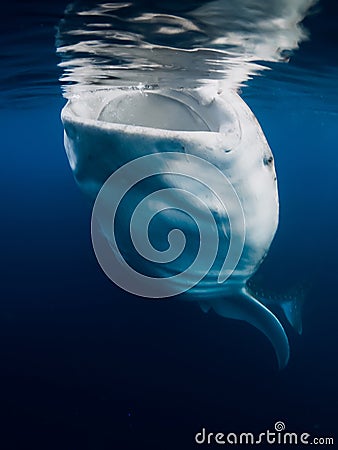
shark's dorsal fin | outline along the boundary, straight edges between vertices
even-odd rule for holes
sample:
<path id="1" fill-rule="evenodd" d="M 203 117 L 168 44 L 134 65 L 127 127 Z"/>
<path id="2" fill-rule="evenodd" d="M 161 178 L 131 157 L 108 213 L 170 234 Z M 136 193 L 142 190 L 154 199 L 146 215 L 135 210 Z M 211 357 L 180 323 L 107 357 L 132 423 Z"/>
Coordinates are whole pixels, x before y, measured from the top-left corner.
<path id="1" fill-rule="evenodd" d="M 277 294 L 271 294 L 267 295 L 263 290 L 255 290 L 250 284 L 247 288 L 248 292 L 262 303 L 269 308 L 282 310 L 285 317 L 294 330 L 300 335 L 303 329 L 302 322 L 302 312 L 307 289 L 302 285 L 291 289 L 283 295 Z"/>

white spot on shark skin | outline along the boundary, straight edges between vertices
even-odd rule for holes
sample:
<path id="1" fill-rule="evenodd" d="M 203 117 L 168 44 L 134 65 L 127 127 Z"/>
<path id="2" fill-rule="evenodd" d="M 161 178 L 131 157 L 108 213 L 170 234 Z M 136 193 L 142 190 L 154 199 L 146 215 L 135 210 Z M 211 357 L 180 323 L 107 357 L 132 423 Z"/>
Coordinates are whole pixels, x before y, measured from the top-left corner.
<path id="1" fill-rule="evenodd" d="M 210 270 L 204 273 L 203 265 L 195 264 L 191 279 L 200 279 L 184 294 L 188 300 L 199 301 L 204 312 L 213 309 L 223 317 L 246 321 L 264 333 L 273 345 L 280 368 L 286 367 L 289 357 L 289 343 L 281 323 L 268 308 L 269 303 L 265 298 L 257 299 L 247 286 L 247 282 L 259 267 L 268 251 L 278 225 L 278 195 L 273 156 L 257 119 L 236 91 L 241 84 L 263 68 L 254 62 L 258 60 L 275 61 L 282 59 L 283 51 L 295 48 L 307 35 L 299 24 L 314 0 L 287 0 L 267 2 L 252 0 L 240 0 L 236 2 L 218 0 L 206 4 L 189 13 L 185 21 L 175 19 L 173 15 L 156 15 L 157 32 L 177 36 L 188 30 L 212 37 L 207 48 L 174 49 L 151 43 L 133 44 L 133 34 L 129 33 L 130 43 L 127 51 L 122 45 L 102 46 L 100 40 L 59 45 L 60 54 L 79 51 L 106 57 L 113 51 L 114 57 L 121 58 L 129 52 L 131 62 L 148 60 L 145 66 L 155 73 L 159 64 L 169 67 L 184 67 L 189 73 L 203 59 L 207 60 L 214 52 L 225 55 L 216 62 L 223 76 L 217 80 L 201 81 L 202 87 L 188 86 L 180 80 L 174 80 L 185 88 L 178 89 L 172 78 L 174 71 L 160 88 L 150 88 L 155 85 L 151 78 L 137 88 L 133 80 L 126 83 L 125 72 L 116 67 L 103 75 L 100 67 L 91 63 L 91 58 L 75 64 L 69 56 L 61 66 L 65 68 L 65 80 L 78 82 L 64 90 L 68 101 L 61 114 L 65 132 L 65 146 L 74 175 L 81 189 L 94 200 L 110 176 L 130 162 L 144 155 L 172 153 L 172 158 L 163 164 L 163 173 L 152 183 L 155 190 L 170 188 L 190 192 L 205 203 L 216 219 L 217 229 L 224 238 Z M 192 165 L 190 158 L 182 163 L 184 155 L 191 155 L 208 161 L 224 174 L 235 190 L 242 207 L 241 213 L 230 202 L 227 213 L 223 213 L 219 200 L 186 178 L 173 176 L 182 170 L 182 164 L 187 171 L 198 174 L 201 167 Z M 172 286 L 173 290 L 185 291 L 184 284 L 191 280 L 171 277 L 173 271 L 181 272 L 192 258 L 192 247 L 185 246 L 185 256 L 174 265 L 135 260 L 131 241 L 122 239 L 122 253 L 140 272 L 144 269 L 153 276 L 175 280 L 183 286 Z M 228 274 L 223 265 L 230 240 L 241 237 L 241 214 L 245 221 L 245 241 L 238 263 Z M 187 236 L 195 236 L 191 223 L 173 212 L 161 217 L 161 226 L 169 230 L 176 229 L 179 222 L 184 225 Z M 289 301 L 284 311 L 291 324 L 301 330 L 297 309 Z M 124 236 L 133 207 L 126 205 L 123 210 L 119 232 Z M 111 244 L 114 230 L 105 223 L 103 218 L 100 224 L 107 241 Z M 151 212 L 158 207 L 164 210 L 165 204 L 156 198 L 147 208 Z M 110 79 L 123 81 L 113 89 L 102 80 Z M 149 24 L 149 14 L 140 16 L 138 23 Z M 136 229 L 135 243 L 144 239 L 144 230 L 137 235 Z M 132 196 L 142 199 L 142 189 L 136 189 Z M 206 235 L 215 231 L 201 225 Z M 102 27 L 103 36 L 109 37 L 110 31 Z M 191 208 L 197 210 L 193 200 L 187 200 Z M 227 51 L 228 47 L 235 49 L 232 55 Z M 101 82 L 93 86 L 95 78 Z"/>

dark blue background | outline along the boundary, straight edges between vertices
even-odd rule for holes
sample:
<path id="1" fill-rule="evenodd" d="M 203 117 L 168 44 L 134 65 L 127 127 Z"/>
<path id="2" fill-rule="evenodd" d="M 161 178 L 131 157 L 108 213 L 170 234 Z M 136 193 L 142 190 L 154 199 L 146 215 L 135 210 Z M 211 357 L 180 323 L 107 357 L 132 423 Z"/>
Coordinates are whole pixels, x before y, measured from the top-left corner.
<path id="1" fill-rule="evenodd" d="M 173 300 L 161 301 L 136 299 L 117 289 L 101 272 L 92 250 L 90 238 L 90 207 L 73 180 L 63 148 L 63 131 L 59 116 L 64 102 L 56 82 L 58 75 L 53 45 L 53 27 L 62 11 L 63 3 L 50 3 L 51 12 L 41 52 L 49 56 L 43 66 L 50 64 L 51 72 L 46 71 L 46 96 L 21 82 L 24 64 L 15 72 L 15 39 L 11 50 L 3 50 L 13 56 L 3 68 L 2 78 L 6 92 L 2 95 L 0 188 L 1 198 L 0 373 L 0 449 L 160 449 L 195 449 L 194 435 L 204 427 L 211 431 L 260 431 L 272 428 L 277 419 L 284 421 L 289 431 L 307 432 L 314 436 L 338 436 L 337 285 L 338 166 L 337 143 L 337 77 L 326 78 L 328 70 L 336 74 L 337 37 L 326 24 L 338 22 L 331 2 L 323 3 L 322 12 L 306 20 L 313 37 L 292 59 L 290 71 L 302 68 L 303 78 L 291 85 L 269 72 L 253 81 L 242 93 L 260 121 L 273 150 L 277 167 L 281 206 L 280 226 L 269 255 L 257 276 L 257 282 L 277 292 L 284 291 L 300 281 L 310 287 L 304 310 L 304 334 L 299 338 L 290 329 L 291 361 L 285 371 L 277 372 L 275 357 L 268 341 L 254 329 L 243 323 L 223 319 L 212 313 L 205 315 L 195 305 Z M 30 13 L 26 2 L 24 13 L 12 10 L 12 24 L 5 20 L 3 43 L 34 18 L 43 22 L 43 18 Z M 39 53 L 38 40 L 24 44 Z M 34 67 L 27 66 L 27 76 L 35 77 Z M 307 68 L 315 79 L 306 79 Z M 15 94 L 22 88 L 28 95 Z M 36 3 L 32 3 L 32 11 L 37 11 Z"/>

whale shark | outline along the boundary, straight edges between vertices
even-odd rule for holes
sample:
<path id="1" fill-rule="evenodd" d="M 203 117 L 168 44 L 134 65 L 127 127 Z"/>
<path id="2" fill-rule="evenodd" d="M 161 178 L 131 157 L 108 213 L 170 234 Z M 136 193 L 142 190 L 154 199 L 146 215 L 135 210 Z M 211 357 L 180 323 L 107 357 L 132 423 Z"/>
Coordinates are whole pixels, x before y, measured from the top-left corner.
<path id="1" fill-rule="evenodd" d="M 278 225 L 279 210 L 277 180 L 272 152 L 255 116 L 237 93 L 216 91 L 208 87 L 192 90 L 96 90 L 69 100 L 61 113 L 65 132 L 65 148 L 76 180 L 82 190 L 94 200 L 92 234 L 95 253 L 103 270 L 115 283 L 120 270 L 122 279 L 118 284 L 129 291 L 145 297 L 160 298 L 181 294 L 189 301 L 198 301 L 205 312 L 211 309 L 223 317 L 246 321 L 264 333 L 272 343 L 280 368 L 285 367 L 289 358 L 289 342 L 283 327 L 277 318 L 270 310 L 264 297 L 258 299 L 247 284 L 266 256 Z M 163 230 L 184 229 L 188 242 L 179 258 L 173 256 L 165 261 L 153 260 L 145 250 L 139 260 L 134 246 L 141 248 L 145 240 L 145 231 L 149 231 L 149 220 L 145 224 L 144 217 L 154 218 L 159 210 L 157 229 Z M 141 212 L 135 223 L 133 240 L 128 239 L 128 224 L 135 211 L 135 204 L 148 197 L 150 191 L 167 192 L 156 199 L 151 199 Z M 190 216 L 198 218 L 206 249 L 203 256 L 194 261 L 193 270 L 187 273 L 186 268 L 194 258 L 194 253 L 201 239 L 194 231 Z M 237 242 L 238 255 L 226 277 L 220 282 L 219 277 L 231 242 Z M 109 212 L 112 204 L 121 200 L 121 190 L 126 191 L 134 186 L 121 210 L 114 230 Z M 286 316 L 291 324 L 300 321 L 296 298 L 286 303 Z M 135 288 L 140 282 L 137 276 L 142 270 L 145 274 L 150 288 L 143 291 Z M 154 175 L 148 187 L 131 180 L 145 170 L 147 179 Z M 163 236 L 154 228 L 152 245 L 158 248 Z M 134 267 L 132 274 L 123 275 L 122 259 Z M 214 218 L 213 224 L 203 215 L 201 201 Z M 216 232 L 219 247 L 214 253 L 211 243 Z M 235 194 L 234 200 L 224 179 L 228 181 Z M 205 261 L 211 255 L 213 259 L 206 270 Z M 218 180 L 215 168 L 225 177 Z M 162 285 L 158 288 L 154 287 L 159 279 Z M 180 278 L 175 272 L 185 272 Z M 140 156 L 146 159 L 141 165 Z M 106 238 L 100 241 L 99 234 Z M 95 220 L 100 225 L 95 228 Z"/>
<path id="2" fill-rule="evenodd" d="M 101 268 L 112 281 L 127 291 L 145 298 L 177 297 L 199 304 L 204 312 L 212 310 L 223 317 L 245 321 L 264 333 L 274 348 L 279 368 L 286 367 L 290 354 L 289 342 L 283 326 L 276 314 L 282 313 L 283 319 L 298 333 L 302 333 L 301 310 L 304 296 L 295 293 L 274 299 L 252 287 L 252 278 L 267 255 L 278 226 L 279 208 L 277 179 L 273 155 L 261 127 L 252 111 L 240 96 L 240 88 L 256 74 L 270 69 L 263 62 L 287 62 L 292 52 L 308 35 L 301 22 L 317 0 L 275 0 L 268 2 L 253 0 L 230 1 L 226 0 L 198 1 L 184 5 L 176 2 L 163 2 L 160 7 L 147 2 L 109 3 L 75 2 L 67 7 L 56 34 L 57 51 L 61 58 L 63 94 L 67 101 L 61 113 L 66 153 L 75 178 L 80 188 L 93 202 L 91 230 L 94 251 Z"/>

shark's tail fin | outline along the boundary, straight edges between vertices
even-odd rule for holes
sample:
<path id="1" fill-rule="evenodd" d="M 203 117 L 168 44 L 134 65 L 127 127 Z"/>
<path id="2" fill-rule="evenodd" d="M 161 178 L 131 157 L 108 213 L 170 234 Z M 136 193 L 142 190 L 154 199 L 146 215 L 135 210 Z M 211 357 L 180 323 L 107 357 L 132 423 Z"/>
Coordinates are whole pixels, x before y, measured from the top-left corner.
<path id="1" fill-rule="evenodd" d="M 299 335 L 302 334 L 303 329 L 302 322 L 302 312 L 307 290 L 302 284 L 291 289 L 282 295 L 268 295 L 263 291 L 255 289 L 251 286 L 249 286 L 249 291 L 262 303 L 270 308 L 281 310 L 289 323 Z"/>

